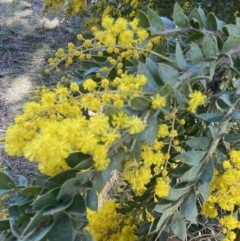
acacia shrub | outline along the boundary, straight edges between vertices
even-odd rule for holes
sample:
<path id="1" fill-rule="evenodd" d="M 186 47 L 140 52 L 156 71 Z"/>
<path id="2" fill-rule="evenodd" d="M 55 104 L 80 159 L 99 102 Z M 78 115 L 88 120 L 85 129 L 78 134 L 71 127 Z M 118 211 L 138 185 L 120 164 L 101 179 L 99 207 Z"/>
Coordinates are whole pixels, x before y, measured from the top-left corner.
<path id="1" fill-rule="evenodd" d="M 236 18 L 236 24 L 225 24 L 212 13 L 206 16 L 201 8 L 195 9 L 188 17 L 179 5 L 175 3 L 172 20 L 161 17 L 149 7 L 147 13 L 140 11 L 137 18 L 130 21 L 123 18 L 114 19 L 106 15 L 102 20 L 102 29 L 93 28 L 94 39 L 84 39 L 82 35 L 78 34 L 79 46 L 69 43 L 67 49 L 59 49 L 53 58 L 49 60 L 50 68 L 46 71 L 52 74 L 52 70 L 60 71 L 60 67 L 70 68 L 73 62 L 79 62 L 79 69 L 73 71 L 72 76 L 64 77 L 53 90 L 43 87 L 33 92 L 28 102 L 23 106 L 23 114 L 16 116 L 15 123 L 8 128 L 6 135 L 5 150 L 11 155 L 23 155 L 31 161 L 37 161 L 42 174 L 28 187 L 24 187 L 24 183 L 17 184 L 4 172 L 0 172 L 0 192 L 5 195 L 14 191 L 19 193 L 14 204 L 9 207 L 9 218 L 0 222 L 1 240 L 104 240 L 164 240 L 173 235 L 184 241 L 191 235 L 185 225 L 197 225 L 200 216 L 214 218 L 222 228 L 223 241 L 235 240 L 238 232 L 239 224 L 239 192 L 240 166 L 239 151 L 231 148 L 232 144 L 240 141 L 240 135 L 229 133 L 229 126 L 232 121 L 240 119 L 237 106 L 240 91 L 239 62 L 240 19 Z M 113 199 L 107 201 L 98 209 L 99 195 L 115 170 L 122 174 L 122 182 Z M 228 81 L 222 82 L 224 75 L 228 75 Z M 164 51 L 161 47 L 163 41 L 167 46 Z M 203 206 L 199 210 L 198 201 Z"/>

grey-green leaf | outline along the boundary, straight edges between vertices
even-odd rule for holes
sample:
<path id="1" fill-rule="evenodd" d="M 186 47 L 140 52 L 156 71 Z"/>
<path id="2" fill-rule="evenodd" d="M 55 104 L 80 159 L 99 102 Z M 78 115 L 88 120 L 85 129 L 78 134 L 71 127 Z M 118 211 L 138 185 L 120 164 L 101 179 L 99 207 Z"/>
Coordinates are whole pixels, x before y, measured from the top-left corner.
<path id="1" fill-rule="evenodd" d="M 15 187 L 16 186 L 15 183 L 6 172 L 0 172 L 0 189 L 11 189 Z"/>
<path id="2" fill-rule="evenodd" d="M 96 211 L 98 210 L 98 199 L 96 191 L 94 189 L 90 189 L 88 190 L 87 191 L 86 204 L 89 209 Z"/>
<path id="3" fill-rule="evenodd" d="M 53 189 L 41 196 L 34 201 L 32 205 L 35 210 L 39 210 L 50 205 L 52 205 L 56 203 L 57 201 L 57 196 L 60 189 L 59 187 L 54 189 Z"/>
<path id="4" fill-rule="evenodd" d="M 225 142 L 240 142 L 240 135 L 229 134 L 225 134 L 224 139 Z"/>
<path id="5" fill-rule="evenodd" d="M 224 115 L 224 113 L 220 112 L 217 112 L 213 113 L 206 113 L 197 115 L 197 117 L 198 117 L 203 120 L 211 122 L 220 122 L 222 119 Z"/>
<path id="6" fill-rule="evenodd" d="M 178 3 L 175 3 L 174 7 L 173 16 L 174 23 L 179 27 L 184 28 L 184 27 L 188 27 L 189 23 L 189 19 L 187 17 L 184 13 L 184 12 Z"/>
<path id="7" fill-rule="evenodd" d="M 165 96 L 165 97 L 173 93 L 174 91 L 174 90 L 171 84 L 167 83 L 162 87 L 160 88 L 159 93 L 161 96 Z"/>
<path id="8" fill-rule="evenodd" d="M 92 186 L 93 185 L 89 182 L 83 184 L 80 182 L 82 181 L 77 178 L 72 178 L 64 183 L 61 188 L 58 194 L 57 199 L 58 200 L 62 199 L 64 197 L 69 196 L 79 191 L 83 191 L 87 188 L 91 188 Z"/>
<path id="9" fill-rule="evenodd" d="M 206 153 L 205 151 L 190 151 L 176 155 L 174 159 L 178 160 L 186 164 L 191 165 L 198 165 Z"/>
<path id="10" fill-rule="evenodd" d="M 212 181 L 214 170 L 214 164 L 212 160 L 210 159 L 209 159 L 206 165 L 202 171 L 202 174 L 200 178 L 202 180 L 209 183 Z"/>
<path id="11" fill-rule="evenodd" d="M 159 74 L 164 83 L 168 83 L 172 85 L 173 86 L 175 85 L 178 80 L 179 76 L 179 74 L 178 70 L 171 66 L 166 64 L 161 63 L 160 65 L 159 63 Z"/>
<path id="12" fill-rule="evenodd" d="M 215 43 L 213 39 L 210 37 L 204 37 L 203 44 L 203 52 L 206 58 L 207 57 L 214 57 L 218 54 L 217 43 Z"/>
<path id="13" fill-rule="evenodd" d="M 151 101 L 148 99 L 144 97 L 137 96 L 137 97 L 132 98 L 130 102 L 130 106 L 135 110 L 140 111 L 144 111 L 150 108 L 151 106 Z"/>
<path id="14" fill-rule="evenodd" d="M 236 37 L 230 36 L 229 37 L 224 43 L 221 51 L 222 55 L 224 53 L 226 53 L 235 47 L 239 46 L 240 38 L 240 36 Z"/>
<path id="15" fill-rule="evenodd" d="M 197 224 L 197 219 L 198 213 L 196 205 L 196 195 L 194 190 L 192 190 L 187 196 L 186 198 L 182 203 L 180 207 L 181 208 L 181 212 L 184 217 L 190 221 L 195 224 Z"/>
<path id="16" fill-rule="evenodd" d="M 179 69 L 183 70 L 187 68 L 187 64 L 185 59 L 183 53 L 182 49 L 179 43 L 177 41 L 176 43 L 176 57 L 177 65 Z"/>
<path id="17" fill-rule="evenodd" d="M 185 240 L 187 235 L 186 232 L 186 223 L 183 216 L 182 217 L 181 213 L 177 212 L 175 213 L 174 214 L 172 219 L 171 226 L 170 224 L 172 232 L 179 238 L 182 240 Z"/>
<path id="18" fill-rule="evenodd" d="M 197 64 L 203 60 L 203 56 L 202 52 L 200 48 L 197 44 L 193 42 L 193 43 L 190 44 L 190 48 L 187 54 L 191 61 L 195 64 Z"/>
<path id="19" fill-rule="evenodd" d="M 217 31 L 218 27 L 218 22 L 216 17 L 213 13 L 209 13 L 207 16 L 207 28 L 210 30 Z"/>
<path id="20" fill-rule="evenodd" d="M 211 138 L 209 137 L 195 137 L 197 138 L 192 138 L 186 141 L 185 143 L 190 147 L 194 149 L 198 149 L 197 150 L 201 149 L 205 149 L 209 147 L 211 143 Z"/>
<path id="21" fill-rule="evenodd" d="M 137 139 L 148 143 L 148 145 L 152 146 L 156 137 L 158 128 L 158 125 L 157 118 L 156 118 L 152 116 L 148 120 L 147 126 L 144 131 L 137 135 L 136 138 Z"/>
<path id="22" fill-rule="evenodd" d="M 202 164 L 197 164 L 199 165 L 195 165 L 192 167 L 180 177 L 181 181 L 185 181 L 190 182 L 195 180 L 199 177 L 200 171 L 202 167 Z"/>
<path id="23" fill-rule="evenodd" d="M 191 12 L 189 16 L 189 19 L 194 19 L 198 20 L 199 24 L 200 24 L 200 28 L 204 27 L 203 26 L 203 20 L 201 14 L 200 14 L 198 9 L 194 8 Z"/>
<path id="24" fill-rule="evenodd" d="M 64 213 L 60 213 L 54 217 L 55 221 L 53 226 L 52 228 L 47 235 L 48 240 L 55 241 L 67 241 L 67 240 L 71 241 L 73 237 L 73 233 L 72 226 L 70 219 L 68 215 Z"/>
<path id="25" fill-rule="evenodd" d="M 198 190 L 204 201 L 206 201 L 208 199 L 210 192 L 210 183 L 205 182 L 201 180 L 198 182 Z"/>
<path id="26" fill-rule="evenodd" d="M 145 63 L 139 62 L 138 69 L 137 73 L 140 75 L 144 75 L 147 79 L 147 81 L 145 85 L 144 85 L 142 89 L 143 89 L 143 91 L 155 93 L 159 92 L 158 91 L 158 86 L 155 81 L 155 80 L 152 75 Z"/>
<path id="27" fill-rule="evenodd" d="M 154 11 L 152 9 L 148 8 L 148 12 L 147 13 L 148 15 L 148 19 L 150 23 L 150 30 L 154 33 L 161 33 L 161 31 L 165 30 L 165 27 L 163 22 L 159 15 Z"/>

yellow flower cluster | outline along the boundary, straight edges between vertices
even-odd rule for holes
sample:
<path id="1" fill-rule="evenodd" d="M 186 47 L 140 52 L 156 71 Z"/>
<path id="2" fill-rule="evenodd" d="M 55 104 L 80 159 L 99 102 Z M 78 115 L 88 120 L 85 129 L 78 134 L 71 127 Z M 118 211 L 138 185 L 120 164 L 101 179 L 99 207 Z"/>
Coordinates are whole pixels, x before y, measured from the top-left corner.
<path id="1" fill-rule="evenodd" d="M 188 109 L 191 113 L 195 113 L 198 107 L 205 104 L 207 97 L 207 96 L 203 94 L 199 91 L 196 91 L 192 93 L 189 96 L 190 100 L 189 101 L 189 105 Z"/>
<path id="2" fill-rule="evenodd" d="M 45 8 L 52 9 L 50 10 L 58 12 L 63 9 L 64 9 L 65 13 L 65 15 L 69 17 L 81 14 L 85 11 L 87 10 L 87 6 L 84 0 L 67 0 L 69 1 L 63 0 L 44 0 L 44 2 Z"/>
<path id="3" fill-rule="evenodd" d="M 136 161 L 135 159 L 131 159 L 126 162 L 125 171 L 123 175 L 125 180 L 126 180 L 131 184 L 133 189 L 135 190 L 138 195 L 142 195 L 146 189 L 146 186 L 154 176 L 162 176 L 157 178 L 157 182 L 155 190 L 156 195 L 162 197 L 167 196 L 170 188 L 168 184 L 169 179 L 168 174 L 164 168 L 165 165 L 168 160 L 169 156 L 161 151 L 162 147 L 164 147 L 164 143 L 156 138 L 154 145 L 151 147 L 146 144 L 142 144 L 141 157 L 141 161 Z M 155 174 L 152 176 L 151 167 L 154 166 L 154 170 Z"/>
<path id="4" fill-rule="evenodd" d="M 52 175 L 68 168 L 65 159 L 71 152 L 80 152 L 92 155 L 97 170 L 105 170 L 110 162 L 108 155 L 109 148 L 121 137 L 121 131 L 126 130 L 132 135 L 142 132 L 146 126 L 140 118 L 136 116 L 129 116 L 123 112 L 115 115 L 111 121 L 102 111 L 105 104 L 111 104 L 121 108 L 126 101 L 130 100 L 136 91 L 140 91 L 147 79 L 143 76 L 122 75 L 122 78 L 117 78 L 110 84 L 107 79 L 102 80 L 99 85 L 91 79 L 86 80 L 82 87 L 90 92 L 84 94 L 79 91 L 79 86 L 75 83 L 71 83 L 69 89 L 59 84 L 56 89 L 50 90 L 44 87 L 41 89 L 37 90 L 37 99 L 26 103 L 23 108 L 23 114 L 15 117 L 15 124 L 10 126 L 7 131 L 5 149 L 9 155 L 13 155 L 24 156 L 31 161 L 35 161 L 39 162 L 39 168 L 41 172 Z M 92 114 L 89 120 L 83 115 L 82 109 L 88 109 Z M 124 87 L 130 83 L 131 88 L 126 91 Z M 73 93 L 79 94 L 73 98 Z M 103 85 L 105 89 L 101 91 Z"/>
<path id="5" fill-rule="evenodd" d="M 96 241 L 126 241 L 126 240 L 130 241 L 134 241 L 138 240 L 137 236 L 133 233 L 136 231 L 136 225 L 138 221 L 138 218 L 134 218 L 130 216 L 125 216 L 116 212 L 117 205 L 111 200 L 107 200 L 100 209 L 100 210 L 96 212 L 89 210 L 88 215 L 89 223 L 87 227 L 88 230 L 93 236 Z"/>
<path id="6" fill-rule="evenodd" d="M 208 217 L 214 217 L 218 216 L 217 205 L 223 209 L 229 212 L 233 213 L 235 208 L 240 206 L 240 151 L 233 150 L 229 153 L 230 159 L 223 162 L 224 173 L 220 173 L 216 171 L 211 186 L 211 193 L 208 199 L 204 204 L 202 208 L 202 214 Z M 225 216 L 220 219 L 220 223 L 223 227 L 223 230 L 226 235 L 225 241 L 231 241 L 235 240 L 233 232 L 231 230 L 235 229 L 240 227 L 240 223 L 232 216 Z"/>
<path id="7" fill-rule="evenodd" d="M 183 11 L 187 11 L 188 10 L 190 6 L 190 2 L 188 1 L 184 2 L 184 3 L 182 7 Z"/>
<path id="8" fill-rule="evenodd" d="M 70 43 L 68 44 L 68 48 L 65 53 L 63 49 L 59 49 L 56 53 L 54 58 L 50 58 L 49 61 L 50 68 L 60 71 L 58 68 L 59 63 L 65 61 L 65 67 L 69 67 L 73 63 L 74 59 L 85 60 L 94 60 L 93 55 L 96 56 L 96 53 L 99 57 L 103 57 L 103 51 L 107 52 L 112 55 L 106 59 L 112 67 L 103 67 L 99 73 L 97 73 L 97 77 L 101 77 L 103 78 L 107 76 L 109 72 L 114 66 L 118 69 L 117 74 L 120 75 L 125 72 L 123 61 L 123 59 L 139 59 L 140 55 L 143 54 L 148 55 L 154 44 L 158 42 L 159 38 L 149 41 L 150 45 L 145 49 L 139 48 L 139 45 L 149 37 L 148 31 L 141 27 L 138 27 L 138 19 L 134 19 L 130 22 L 125 19 L 120 17 L 116 20 L 108 16 L 104 16 L 102 20 L 102 24 L 103 30 L 99 30 L 95 27 L 91 28 L 95 39 L 87 39 L 85 40 L 81 34 L 77 35 L 78 40 L 83 41 L 81 45 L 77 47 Z"/>

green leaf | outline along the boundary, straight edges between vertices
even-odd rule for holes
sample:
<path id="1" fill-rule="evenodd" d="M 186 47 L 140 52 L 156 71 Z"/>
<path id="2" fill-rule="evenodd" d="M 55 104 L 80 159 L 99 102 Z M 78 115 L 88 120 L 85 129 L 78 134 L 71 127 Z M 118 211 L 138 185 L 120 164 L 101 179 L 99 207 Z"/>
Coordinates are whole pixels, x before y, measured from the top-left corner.
<path id="1" fill-rule="evenodd" d="M 60 189 L 58 186 L 57 188 L 56 188 L 52 190 L 51 190 L 38 198 L 34 201 L 32 205 L 34 210 L 39 210 L 50 205 L 56 204 L 57 200 L 56 198 Z"/>
<path id="2" fill-rule="evenodd" d="M 77 171 L 84 170 L 91 168 L 93 165 L 94 167 L 95 162 L 91 159 L 93 158 L 88 158 L 90 159 L 87 159 L 83 161 L 74 167 L 74 170 L 79 170 Z"/>
<path id="3" fill-rule="evenodd" d="M 200 63 L 203 59 L 203 55 L 201 50 L 197 44 L 195 43 L 191 43 L 190 46 L 190 48 L 187 54 L 191 61 L 195 64 L 196 64 Z"/>
<path id="4" fill-rule="evenodd" d="M 65 170 L 67 171 L 63 171 L 59 173 L 54 176 L 53 176 L 48 179 L 47 180 L 47 181 L 56 183 L 61 184 L 62 184 L 68 180 L 74 178 L 76 176 L 77 172 L 76 170 Z"/>
<path id="5" fill-rule="evenodd" d="M 194 190 L 192 190 L 187 196 L 185 200 L 182 203 L 180 207 L 182 215 L 191 222 L 195 224 L 197 224 L 198 210 L 197 212 L 196 201 L 196 195 Z"/>
<path id="6" fill-rule="evenodd" d="M 222 29 L 224 33 L 228 35 L 229 36 L 235 37 L 239 37 L 240 35 L 240 27 L 234 24 L 226 24 L 228 25 L 224 25 Z"/>
<path id="7" fill-rule="evenodd" d="M 174 22 L 177 26 L 181 28 L 188 27 L 189 23 L 189 20 L 182 9 L 177 2 L 176 4 L 175 2 L 173 13 L 173 18 Z"/>
<path id="8" fill-rule="evenodd" d="M 147 57 L 146 60 L 146 65 L 148 69 L 153 77 L 158 86 L 163 86 L 164 84 L 162 80 L 159 75 L 158 67 L 157 65 L 151 58 Z"/>
<path id="9" fill-rule="evenodd" d="M 183 70 L 187 68 L 187 64 L 183 54 L 183 52 L 179 43 L 177 41 L 176 44 L 176 59 L 177 65 L 179 69 Z"/>
<path id="10" fill-rule="evenodd" d="M 212 180 L 214 172 L 214 164 L 212 160 L 210 159 L 209 159 L 206 165 L 202 171 L 202 174 L 200 178 L 202 180 L 205 182 L 210 183 Z"/>
<path id="11" fill-rule="evenodd" d="M 187 98 L 185 94 L 184 94 L 179 90 L 177 90 L 176 94 L 177 92 L 177 102 L 180 106 L 184 106 L 184 110 L 185 109 L 187 108 L 189 104 L 189 100 Z"/>
<path id="12" fill-rule="evenodd" d="M 190 21 L 190 25 L 194 28 L 196 29 L 200 29 L 201 27 L 201 26 L 198 20 L 194 18 L 193 17 Z"/>
<path id="13" fill-rule="evenodd" d="M 213 40 L 211 37 L 204 37 L 203 42 L 203 52 L 205 56 L 205 57 L 209 58 L 207 57 L 212 57 L 217 55 L 218 53 L 217 45 Z"/>
<path id="14" fill-rule="evenodd" d="M 110 159 L 114 159 L 114 161 L 111 161 L 111 162 L 107 169 L 103 171 L 99 172 L 96 173 L 93 177 L 92 181 L 94 189 L 99 193 L 101 192 L 105 185 L 107 181 L 111 178 L 113 170 L 115 169 L 118 163 L 117 162 L 117 158 L 114 154 L 113 157 Z"/>
<path id="15" fill-rule="evenodd" d="M 121 109 L 112 105 L 105 105 L 104 107 L 104 111 L 105 115 L 110 117 L 111 116 L 118 113 L 118 112 L 123 111 Z"/>
<path id="16" fill-rule="evenodd" d="M 84 73 L 83 78 L 86 79 L 96 74 L 97 73 L 99 73 L 101 68 L 99 67 L 92 67 L 88 69 L 86 69 L 88 70 Z M 95 65 L 95 62 L 91 62 L 94 63 Z"/>
<path id="17" fill-rule="evenodd" d="M 171 19 L 170 21 L 170 19 L 165 17 L 161 17 L 162 21 L 163 21 L 164 25 L 166 28 L 167 29 L 175 29 L 176 27 L 174 23 L 173 23 Z"/>
<path id="18" fill-rule="evenodd" d="M 186 164 L 191 165 L 198 165 L 206 153 L 205 151 L 190 151 L 176 155 L 174 159 L 178 160 Z"/>
<path id="19" fill-rule="evenodd" d="M 147 142 L 149 146 L 152 146 L 154 142 L 157 135 L 158 125 L 157 118 L 156 118 L 153 116 L 149 118 L 148 121 L 147 125 L 148 125 L 144 130 L 144 131 L 137 135 L 136 134 L 136 139 Z"/>
<path id="20" fill-rule="evenodd" d="M 191 187 L 189 184 L 189 182 L 183 182 L 170 189 L 168 196 L 164 199 L 168 200 L 175 201 L 179 199 L 185 194 L 188 192 Z"/>
<path id="21" fill-rule="evenodd" d="M 130 102 L 130 106 L 135 110 L 140 111 L 144 111 L 150 108 L 151 106 L 151 101 L 148 99 L 144 97 L 133 97 Z"/>
<path id="22" fill-rule="evenodd" d="M 34 232 L 30 235 L 20 240 L 24 241 L 42 241 L 43 239 L 51 229 L 52 228 L 54 223 L 52 219 L 48 224 L 48 225 L 35 232 Z"/>
<path id="23" fill-rule="evenodd" d="M 85 61 L 81 61 L 81 65 L 86 69 L 88 70 L 92 68 L 98 68 L 100 71 L 101 65 L 94 61 L 88 60 L 83 60 Z"/>
<path id="24" fill-rule="evenodd" d="M 162 87 L 161 87 L 158 93 L 162 96 L 166 97 L 174 92 L 174 90 L 171 84 L 167 83 Z"/>
<path id="25" fill-rule="evenodd" d="M 55 216 L 54 217 L 54 224 L 52 228 L 47 235 L 48 240 L 55 241 L 71 241 L 73 238 L 73 232 L 71 223 L 70 219 L 67 214 L 63 213 L 60 213 Z"/>
<path id="26" fill-rule="evenodd" d="M 185 41 L 187 43 L 196 41 L 202 38 L 203 36 L 204 38 L 204 34 L 202 33 L 193 33 L 195 34 L 191 34 Z"/>
<path id="27" fill-rule="evenodd" d="M 167 209 L 166 209 L 163 214 L 162 214 L 160 218 L 158 218 L 154 219 L 154 220 L 151 224 L 149 231 L 149 234 L 162 231 L 163 230 L 165 225 L 166 225 L 166 221 L 170 218 L 172 213 L 174 212 L 174 208 L 172 207 Z"/>
<path id="28" fill-rule="evenodd" d="M 142 11 L 139 11 L 137 17 L 138 21 L 139 19 L 138 23 L 138 27 L 142 27 L 142 28 L 146 29 L 151 26 L 150 25 L 147 15 Z"/>
<path id="29" fill-rule="evenodd" d="M 16 236 L 17 240 L 20 240 L 21 232 L 20 228 L 19 228 L 15 222 L 15 220 L 11 219 L 9 219 L 11 231 L 15 238 Z"/>
<path id="30" fill-rule="evenodd" d="M 190 21 L 192 19 L 196 19 L 198 22 L 200 26 L 198 27 L 203 28 L 203 20 L 201 15 L 198 10 L 199 9 L 194 8 L 191 12 L 189 16 Z"/>
<path id="31" fill-rule="evenodd" d="M 211 14 L 210 12 L 207 16 L 207 28 L 210 30 L 217 31 L 218 29 L 218 21 L 215 15 L 211 12 Z"/>
<path id="32" fill-rule="evenodd" d="M 18 226 L 22 226 L 25 222 L 25 225 L 27 222 L 28 224 L 31 219 L 32 215 L 30 214 L 25 214 L 27 213 L 23 214 L 22 216 L 18 218 L 17 223 Z"/>
<path id="33" fill-rule="evenodd" d="M 158 87 L 151 73 L 146 65 L 147 64 L 145 64 L 141 62 L 139 62 L 137 74 L 142 75 L 143 75 L 147 78 L 147 82 L 146 83 L 143 87 L 143 91 L 147 92 L 151 92 L 156 93 L 158 92 Z"/>
<path id="34" fill-rule="evenodd" d="M 200 171 L 202 167 L 202 164 L 197 164 L 199 165 L 195 165 L 192 167 L 180 177 L 181 181 L 185 181 L 190 182 L 196 180 L 198 178 Z"/>
<path id="35" fill-rule="evenodd" d="M 230 36 L 229 37 L 227 40 L 227 41 L 224 42 L 221 52 L 222 54 L 225 53 L 229 52 L 232 49 L 238 46 L 239 46 L 240 38 L 240 37 L 236 37 Z"/>
<path id="36" fill-rule="evenodd" d="M 0 220 L 0 231 L 10 230 L 8 229 L 10 229 L 10 225 L 9 220 Z"/>
<path id="37" fill-rule="evenodd" d="M 239 142 L 240 140 L 240 135 L 229 134 L 225 134 L 224 139 L 225 142 Z"/>
<path id="38" fill-rule="evenodd" d="M 29 187 L 22 190 L 21 191 L 20 193 L 26 196 L 36 196 L 40 194 L 38 193 L 40 193 L 42 189 L 41 187 L 33 186 L 31 187 Z"/>
<path id="39" fill-rule="evenodd" d="M 169 200 L 161 199 L 158 203 L 154 208 L 153 211 L 157 212 L 158 213 L 162 213 L 167 209 L 176 205 L 179 201 L 180 200 L 174 201 Z"/>
<path id="40" fill-rule="evenodd" d="M 186 141 L 185 143 L 190 147 L 194 149 L 206 149 L 210 146 L 211 142 L 211 138 L 207 137 L 195 137 L 197 138 L 192 138 Z"/>
<path id="41" fill-rule="evenodd" d="M 94 211 L 97 211 L 98 209 L 98 199 L 96 191 L 93 189 L 89 189 L 91 190 L 87 190 L 86 204 L 88 208 Z"/>
<path id="42" fill-rule="evenodd" d="M 67 196 L 73 195 L 74 193 L 78 192 L 85 191 L 86 188 L 92 188 L 92 184 L 93 183 L 89 182 L 83 184 L 80 182 L 82 181 L 77 178 L 73 178 L 65 182 L 62 186 L 58 194 L 57 199 L 58 200 L 59 200 Z"/>
<path id="43" fill-rule="evenodd" d="M 67 197 L 66 199 L 58 201 L 55 205 L 49 206 L 45 208 L 44 207 L 43 216 L 47 216 L 49 215 L 53 216 L 53 215 L 62 211 L 65 211 L 72 203 L 72 197 Z"/>
<path id="44" fill-rule="evenodd" d="M 11 189 L 15 187 L 16 187 L 15 183 L 10 177 L 7 173 L 8 172 L 0 172 L 0 189 Z"/>
<path id="45" fill-rule="evenodd" d="M 84 228 L 83 233 L 81 237 L 79 235 L 79 240 L 77 236 L 74 240 L 75 241 L 94 241 L 94 240 L 91 234 L 85 229 Z"/>
<path id="46" fill-rule="evenodd" d="M 31 219 L 31 220 L 28 224 L 26 228 L 23 230 L 22 237 L 25 237 L 29 235 L 35 231 L 38 226 L 39 224 L 40 226 L 42 219 L 43 221 L 43 210 L 41 210 L 35 214 Z"/>
<path id="47" fill-rule="evenodd" d="M 91 158 L 91 156 L 87 154 L 84 154 L 80 152 L 74 152 L 76 153 L 71 153 L 65 160 L 67 163 L 69 167 L 73 168 L 81 162 L 87 159 Z"/>
<path id="48" fill-rule="evenodd" d="M 206 113 L 197 115 L 197 117 L 203 120 L 210 122 L 220 122 L 222 119 L 224 115 L 224 113 L 220 112 L 216 112 L 214 113 Z"/>
<path id="49" fill-rule="evenodd" d="M 140 161 L 141 157 L 142 148 L 141 147 L 141 142 L 139 140 L 135 139 L 134 138 L 130 144 L 130 147 L 134 146 L 133 147 L 131 151 L 130 149 L 128 154 L 134 159 L 138 161 Z M 126 158 L 123 159 L 123 160 L 124 161 Z"/>
<path id="50" fill-rule="evenodd" d="M 197 188 L 198 186 L 198 190 L 204 201 L 207 201 L 208 198 L 210 193 L 210 183 L 205 182 L 201 180 L 199 180 L 198 183 Z"/>
<path id="51" fill-rule="evenodd" d="M 18 175 L 18 186 L 21 187 L 27 187 L 28 186 L 28 182 L 26 178 L 24 176 L 20 175 Z"/>
<path id="52" fill-rule="evenodd" d="M 175 85 L 178 80 L 179 76 L 179 74 L 178 70 L 171 66 L 166 64 L 161 64 L 163 63 L 159 64 L 158 71 L 159 69 L 159 74 L 161 78 L 165 84 L 169 83 L 170 84 L 173 86 Z"/>
<path id="53" fill-rule="evenodd" d="M 66 212 L 73 215 L 85 215 L 86 213 L 86 208 L 85 201 L 82 195 L 80 194 L 75 194 L 73 200 L 71 204 L 65 211 Z"/>
<path id="54" fill-rule="evenodd" d="M 161 33 L 161 31 L 165 30 L 165 27 L 163 22 L 159 15 L 154 11 L 152 9 L 148 8 L 148 12 L 147 13 L 148 15 L 148 19 L 150 23 L 150 27 L 149 29 L 154 33 Z"/>
<path id="55" fill-rule="evenodd" d="M 120 172 L 122 173 L 124 170 L 124 163 L 126 159 L 126 152 L 123 147 L 122 147 L 117 150 L 117 153 L 116 153 L 111 157 L 114 158 L 115 162 L 115 169 Z M 137 154 L 133 152 L 129 154 L 133 156 L 136 158 L 137 158 Z M 135 144 L 135 148 L 137 149 L 137 147 Z"/>
<path id="56" fill-rule="evenodd" d="M 91 179 L 95 172 L 95 170 L 87 170 L 89 171 L 84 171 L 78 172 L 78 173 L 76 177 L 80 180 L 81 180 L 82 183 L 84 183 Z"/>
<path id="57" fill-rule="evenodd" d="M 186 223 L 183 216 L 182 217 L 181 213 L 177 212 L 175 213 L 174 213 L 171 224 L 170 227 L 171 225 L 171 230 L 178 238 L 182 240 L 186 240 L 187 235 L 186 232 Z"/>
<path id="58" fill-rule="evenodd" d="M 207 19 L 206 15 L 205 14 L 203 9 L 199 6 L 198 9 L 198 13 L 200 14 L 201 18 L 203 21 L 203 26 L 206 27 Z"/>

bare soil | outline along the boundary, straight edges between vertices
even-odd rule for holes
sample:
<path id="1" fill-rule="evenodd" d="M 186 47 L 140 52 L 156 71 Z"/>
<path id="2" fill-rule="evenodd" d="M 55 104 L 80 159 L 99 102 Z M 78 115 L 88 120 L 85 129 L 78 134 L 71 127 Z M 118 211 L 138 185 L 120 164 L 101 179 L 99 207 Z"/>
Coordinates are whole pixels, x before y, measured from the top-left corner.
<path id="1" fill-rule="evenodd" d="M 51 87 L 58 81 L 63 73 L 57 74 L 45 75 L 44 71 L 47 67 L 47 60 L 54 55 L 54 53 L 58 48 L 66 46 L 68 42 L 76 42 L 76 34 L 80 32 L 80 19 L 76 18 L 68 22 L 66 21 L 56 13 L 44 14 L 43 9 L 43 5 L 41 0 L 0 0 L 0 138 L 4 136 L 7 128 L 13 121 L 15 116 L 21 113 L 21 109 L 24 102 L 27 101 L 28 95 L 35 87 L 45 85 Z M 4 151 L 4 144 L 0 142 L 0 170 L 7 170 L 16 179 L 20 175 L 24 175 L 30 181 L 38 173 L 36 163 L 32 163 L 21 157 L 9 157 Z"/>

